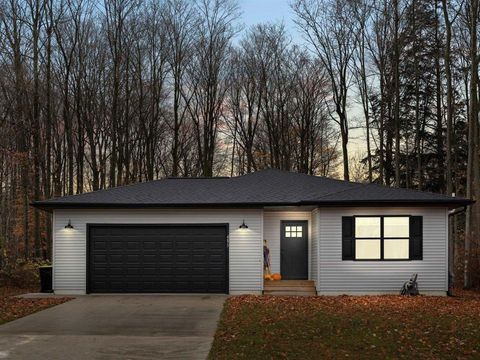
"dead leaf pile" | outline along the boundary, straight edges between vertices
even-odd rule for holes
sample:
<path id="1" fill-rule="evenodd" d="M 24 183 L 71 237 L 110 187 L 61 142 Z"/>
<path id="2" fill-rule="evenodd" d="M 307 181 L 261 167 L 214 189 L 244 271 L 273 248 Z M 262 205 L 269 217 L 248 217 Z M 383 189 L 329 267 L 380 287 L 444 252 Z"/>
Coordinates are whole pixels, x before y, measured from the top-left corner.
<path id="1" fill-rule="evenodd" d="M 225 305 L 210 355 L 210 359 L 238 359 L 275 358 L 301 359 L 334 358 L 377 359 L 393 358 L 456 359 L 480 358 L 480 294 L 475 292 L 460 292 L 456 297 L 433 297 L 425 296 L 411 297 L 389 296 L 289 297 L 250 296 L 240 296 L 229 298 Z"/>
<path id="2" fill-rule="evenodd" d="M 67 297 L 57 298 L 31 299 L 16 298 L 15 295 L 30 292 L 30 289 L 6 288 L 0 288 L 0 324 L 14 320 L 50 307 L 70 300 L 72 299 Z"/>

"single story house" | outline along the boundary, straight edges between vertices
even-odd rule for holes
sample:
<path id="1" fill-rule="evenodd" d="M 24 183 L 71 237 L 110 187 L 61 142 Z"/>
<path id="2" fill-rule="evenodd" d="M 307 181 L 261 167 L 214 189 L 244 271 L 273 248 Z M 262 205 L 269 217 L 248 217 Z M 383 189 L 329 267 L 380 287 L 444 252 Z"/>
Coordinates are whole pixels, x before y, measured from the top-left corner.
<path id="1" fill-rule="evenodd" d="M 471 204 L 470 200 L 426 192 L 336 180 L 328 178 L 269 169 L 231 178 L 170 178 L 35 202 L 33 206 L 53 213 L 53 287 L 56 294 L 116 293 L 198 293 L 261 294 L 264 288 L 263 245 L 265 239 L 270 251 L 271 271 L 280 273 L 285 280 L 312 280 L 319 295 L 398 293 L 402 285 L 413 273 L 417 273 L 421 293 L 445 295 L 448 284 L 448 218 L 450 210 Z"/>

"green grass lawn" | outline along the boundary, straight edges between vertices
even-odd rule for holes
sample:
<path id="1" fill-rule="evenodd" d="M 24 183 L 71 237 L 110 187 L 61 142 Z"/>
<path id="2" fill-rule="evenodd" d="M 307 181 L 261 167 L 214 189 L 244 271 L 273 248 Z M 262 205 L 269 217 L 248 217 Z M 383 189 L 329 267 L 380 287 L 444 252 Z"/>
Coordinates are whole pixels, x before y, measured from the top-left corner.
<path id="1" fill-rule="evenodd" d="M 435 359 L 480 359 L 480 298 L 478 294 L 464 292 L 455 297 L 402 297 L 398 296 L 326 297 L 273 297 L 241 296 L 229 298 L 226 302 L 209 356 L 210 359 L 361 359 L 385 359 L 408 358 Z"/>

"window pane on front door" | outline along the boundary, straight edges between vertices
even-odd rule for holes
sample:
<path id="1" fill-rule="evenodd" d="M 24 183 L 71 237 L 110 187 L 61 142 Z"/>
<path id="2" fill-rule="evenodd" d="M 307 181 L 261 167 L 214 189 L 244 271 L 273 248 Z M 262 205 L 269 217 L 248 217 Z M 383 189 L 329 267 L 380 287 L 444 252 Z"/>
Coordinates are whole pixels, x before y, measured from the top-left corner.
<path id="1" fill-rule="evenodd" d="M 285 226 L 285 237 L 288 238 L 299 238 L 303 237 L 303 227 L 301 226 Z"/>

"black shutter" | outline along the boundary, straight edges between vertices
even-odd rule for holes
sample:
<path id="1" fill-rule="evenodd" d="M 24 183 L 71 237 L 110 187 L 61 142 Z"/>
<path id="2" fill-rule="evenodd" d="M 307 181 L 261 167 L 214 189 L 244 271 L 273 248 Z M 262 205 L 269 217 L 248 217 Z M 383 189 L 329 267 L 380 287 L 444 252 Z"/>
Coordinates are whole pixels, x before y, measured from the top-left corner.
<path id="1" fill-rule="evenodd" d="M 423 220 L 422 216 L 410 216 L 410 239 L 409 248 L 410 260 L 422 260 L 423 256 Z"/>
<path id="2" fill-rule="evenodd" d="M 354 260 L 354 217 L 342 217 L 342 260 Z"/>

